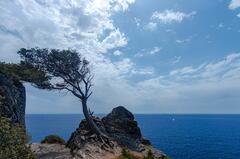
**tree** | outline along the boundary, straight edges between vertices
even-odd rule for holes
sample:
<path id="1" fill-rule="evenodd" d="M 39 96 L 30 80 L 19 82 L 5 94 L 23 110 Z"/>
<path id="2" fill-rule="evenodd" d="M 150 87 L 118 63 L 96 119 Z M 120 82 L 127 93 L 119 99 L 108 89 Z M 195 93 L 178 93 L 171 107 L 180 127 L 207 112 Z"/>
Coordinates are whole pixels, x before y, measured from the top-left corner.
<path id="1" fill-rule="evenodd" d="M 75 50 L 71 50 L 45 49 L 35 48 L 27 49 L 23 48 L 18 51 L 18 53 L 22 59 L 21 64 L 25 66 L 29 66 L 40 71 L 41 72 L 45 72 L 46 76 L 50 83 L 48 87 L 45 88 L 49 89 L 62 90 L 66 90 L 70 92 L 75 96 L 80 99 L 82 105 L 83 113 L 88 124 L 93 133 L 97 134 L 98 136 L 102 136 L 107 137 L 99 128 L 94 121 L 88 109 L 87 102 L 92 93 L 91 88 L 93 86 L 92 81 L 93 77 L 90 72 L 89 66 L 89 62 L 84 58 Z"/>

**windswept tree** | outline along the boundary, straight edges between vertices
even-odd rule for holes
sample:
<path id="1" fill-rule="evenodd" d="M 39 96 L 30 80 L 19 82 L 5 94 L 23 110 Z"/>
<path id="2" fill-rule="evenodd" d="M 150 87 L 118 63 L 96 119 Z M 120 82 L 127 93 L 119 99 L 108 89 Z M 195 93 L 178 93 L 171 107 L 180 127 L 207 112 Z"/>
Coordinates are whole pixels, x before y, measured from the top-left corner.
<path id="1" fill-rule="evenodd" d="M 18 53 L 22 59 L 21 64 L 24 65 L 29 66 L 43 72 L 47 75 L 50 84 L 45 88 L 52 90 L 66 90 L 70 92 L 75 96 L 81 101 L 83 113 L 87 122 L 93 133 L 98 134 L 96 135 L 101 136 L 107 137 L 99 128 L 94 121 L 88 109 L 87 102 L 92 93 L 91 89 L 93 85 L 92 82 L 93 77 L 90 71 L 89 66 L 89 62 L 78 53 L 77 51 L 68 49 L 69 50 L 47 49 L 34 48 L 28 49 L 23 48 L 18 51 Z"/>

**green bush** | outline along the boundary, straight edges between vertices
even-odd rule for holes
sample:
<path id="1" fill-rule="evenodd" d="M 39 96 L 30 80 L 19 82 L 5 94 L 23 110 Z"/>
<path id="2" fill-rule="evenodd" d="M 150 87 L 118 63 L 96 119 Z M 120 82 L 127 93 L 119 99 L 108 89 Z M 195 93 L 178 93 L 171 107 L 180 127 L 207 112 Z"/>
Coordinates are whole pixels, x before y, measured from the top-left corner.
<path id="1" fill-rule="evenodd" d="M 5 118 L 0 115 L 0 159 L 35 159 L 35 157 L 31 151 L 31 149 L 26 145 L 27 141 L 27 137 L 24 129 L 23 126 L 19 125 L 12 125 L 9 119 Z"/>
<path id="2" fill-rule="evenodd" d="M 60 137 L 56 135 L 49 135 L 45 137 L 41 142 L 41 143 L 54 144 L 65 144 L 65 140 Z"/>
<path id="3" fill-rule="evenodd" d="M 145 159 L 155 159 L 153 154 L 151 150 L 149 150 L 146 157 L 143 158 Z"/>
<path id="4" fill-rule="evenodd" d="M 132 155 L 130 153 L 126 148 L 123 148 L 122 151 L 122 159 L 134 159 Z"/>
<path id="5" fill-rule="evenodd" d="M 151 150 L 148 151 L 147 156 L 144 157 L 142 156 L 137 155 L 129 151 L 128 149 L 124 148 L 123 147 L 121 154 L 122 155 L 115 159 L 170 159 L 170 158 L 166 156 L 166 157 L 159 158 L 154 156 L 154 155 Z"/>

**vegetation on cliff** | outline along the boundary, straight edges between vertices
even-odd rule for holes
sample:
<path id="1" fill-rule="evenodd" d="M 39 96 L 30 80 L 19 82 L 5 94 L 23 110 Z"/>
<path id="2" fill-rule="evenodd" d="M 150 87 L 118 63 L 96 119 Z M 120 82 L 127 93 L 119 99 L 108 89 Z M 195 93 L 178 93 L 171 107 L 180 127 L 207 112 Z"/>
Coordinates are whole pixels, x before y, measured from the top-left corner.
<path id="1" fill-rule="evenodd" d="M 170 159 L 170 158 L 166 156 L 160 157 L 155 157 L 151 150 L 149 150 L 146 156 L 144 156 L 140 155 L 128 150 L 129 149 L 123 148 L 122 150 L 122 154 L 117 158 L 115 159 Z"/>
<path id="2" fill-rule="evenodd" d="M 0 62 L 0 73 L 3 73 L 16 82 L 26 82 L 30 83 L 34 86 L 40 88 L 46 88 L 49 86 L 48 79 L 48 78 L 44 72 L 37 69 L 29 65 L 27 65 L 23 63 L 16 64 L 12 63 L 8 63 Z"/>
<path id="3" fill-rule="evenodd" d="M 13 125 L 10 121 L 10 120 L 4 117 L 0 116 L 0 159 L 35 159 L 35 157 L 32 153 L 29 147 L 26 145 L 27 141 L 27 137 L 24 130 L 23 126 L 16 124 L 18 125 Z"/>
<path id="4" fill-rule="evenodd" d="M 62 145 L 66 144 L 65 140 L 58 136 L 59 135 L 54 135 L 53 134 L 46 136 L 41 142 L 41 143 L 52 144 L 64 144 Z"/>

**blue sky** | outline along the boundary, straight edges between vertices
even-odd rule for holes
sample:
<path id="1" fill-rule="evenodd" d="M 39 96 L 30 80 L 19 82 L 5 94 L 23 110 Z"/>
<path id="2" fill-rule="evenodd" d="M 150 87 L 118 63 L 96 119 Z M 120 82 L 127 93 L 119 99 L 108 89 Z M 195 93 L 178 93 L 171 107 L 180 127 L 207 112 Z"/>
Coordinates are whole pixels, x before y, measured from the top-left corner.
<path id="1" fill-rule="evenodd" d="M 90 60 L 94 76 L 94 93 L 89 102 L 92 109 L 99 113 L 109 112 L 111 108 L 122 104 L 135 113 L 240 113 L 240 30 L 240 0 L 196 0 L 192 1 L 182 0 L 109 0 L 73 1 L 62 0 L 58 1 L 52 0 L 47 1 L 39 0 L 0 1 L 0 61 L 18 62 L 19 58 L 16 53 L 20 47 L 41 47 L 66 49 L 67 48 L 74 48 Z M 49 92 L 42 90 L 38 90 L 26 83 L 27 93 L 27 113 L 81 113 L 81 106 L 78 100 L 66 92 Z"/>

